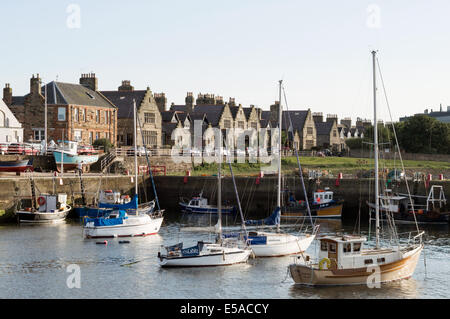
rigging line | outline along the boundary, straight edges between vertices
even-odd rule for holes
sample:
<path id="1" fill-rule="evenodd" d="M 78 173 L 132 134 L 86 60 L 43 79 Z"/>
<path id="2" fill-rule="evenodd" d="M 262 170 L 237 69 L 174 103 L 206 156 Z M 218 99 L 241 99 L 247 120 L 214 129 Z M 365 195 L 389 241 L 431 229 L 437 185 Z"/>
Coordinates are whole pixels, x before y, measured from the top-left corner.
<path id="1" fill-rule="evenodd" d="M 295 149 L 294 147 L 297 160 L 297 163 L 299 167 L 299 172 L 301 179 L 302 184 L 305 198 L 305 201 L 307 206 L 307 210 L 310 220 L 312 226 L 314 229 L 314 223 L 312 219 L 311 212 L 304 182 L 301 164 L 299 160 L 298 151 L 296 147 Z M 292 130 L 293 132 L 293 127 L 291 117 L 289 111 L 287 100 L 285 92 L 284 86 L 282 86 L 283 93 L 287 112 L 289 119 L 289 126 Z M 281 127 L 281 122 L 280 125 Z"/>
<path id="2" fill-rule="evenodd" d="M 147 164 L 152 182 L 153 189 L 158 210 L 161 210 L 157 194 L 154 180 L 150 162 L 147 150 L 147 146 L 146 148 L 144 142 L 143 132 L 140 120 L 138 116 L 136 116 L 136 117 L 139 127 L 141 133 L 142 141 L 144 145 L 146 160 L 147 160 Z"/>
<path id="3" fill-rule="evenodd" d="M 391 112 L 386 90 L 382 73 L 378 58 L 376 58 L 376 60 L 379 72 L 385 98 L 389 114 L 391 121 L 393 131 L 395 138 L 396 144 L 399 151 L 399 157 L 403 172 L 404 172 L 405 176 L 405 183 L 407 188 L 409 200 L 410 200 L 416 227 L 417 233 L 419 234 L 420 232 L 415 212 L 414 205 L 410 192 L 410 190 L 403 161 L 399 145 L 396 131 Z"/>

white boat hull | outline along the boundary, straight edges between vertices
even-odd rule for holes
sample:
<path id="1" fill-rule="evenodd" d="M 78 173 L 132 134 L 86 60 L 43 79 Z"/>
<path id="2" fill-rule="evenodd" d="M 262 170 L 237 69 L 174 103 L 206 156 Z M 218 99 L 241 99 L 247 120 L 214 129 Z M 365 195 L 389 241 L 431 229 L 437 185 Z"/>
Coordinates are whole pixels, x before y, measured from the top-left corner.
<path id="1" fill-rule="evenodd" d="M 156 234 L 158 233 L 162 223 L 163 217 L 152 218 L 146 214 L 142 216 L 129 216 L 129 218 L 124 220 L 124 223 L 122 224 L 110 226 L 93 226 L 94 223 L 92 222 L 86 224 L 83 229 L 83 233 L 84 237 L 89 238 L 108 238 L 123 237 L 146 236 Z"/>
<path id="2" fill-rule="evenodd" d="M 242 249 L 235 247 L 231 248 L 218 246 L 219 251 L 221 248 L 222 252 L 213 252 L 207 248 L 205 252 L 201 252 L 200 255 L 195 256 L 179 257 L 160 257 L 159 263 L 161 267 L 197 267 L 218 266 L 222 266 L 248 262 L 247 261 L 251 253 L 251 249 Z"/>
<path id="3" fill-rule="evenodd" d="M 295 254 L 300 253 L 306 251 L 313 241 L 315 237 L 314 235 L 298 236 L 288 234 L 280 233 L 257 233 L 260 235 L 267 235 L 267 244 L 255 245 L 250 245 L 256 257 L 277 257 Z"/>
<path id="4" fill-rule="evenodd" d="M 365 268 L 343 269 L 318 269 L 302 264 L 290 264 L 289 269 L 292 277 L 296 284 L 315 286 L 355 285 L 361 285 L 385 283 L 410 278 L 414 272 L 423 247 L 423 244 L 404 254 L 398 260 L 385 264 L 379 265 L 380 269 L 379 277 L 374 273 L 373 269 Z"/>

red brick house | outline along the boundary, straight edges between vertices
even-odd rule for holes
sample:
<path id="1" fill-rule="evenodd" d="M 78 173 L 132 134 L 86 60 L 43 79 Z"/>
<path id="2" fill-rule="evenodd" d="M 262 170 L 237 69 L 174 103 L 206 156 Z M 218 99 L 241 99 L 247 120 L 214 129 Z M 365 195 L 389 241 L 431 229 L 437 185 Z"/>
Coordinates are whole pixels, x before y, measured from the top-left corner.
<path id="1" fill-rule="evenodd" d="M 18 119 L 22 121 L 24 129 L 24 141 L 40 141 L 44 139 L 45 117 L 45 90 L 47 94 L 47 128 L 48 140 L 67 140 L 78 141 L 82 144 L 92 144 L 95 140 L 105 138 L 115 144 L 117 133 L 117 107 L 98 91 L 98 80 L 94 74 L 83 74 L 80 80 L 80 84 L 73 84 L 53 81 L 42 86 L 39 75 L 30 78 L 30 93 L 22 97 L 12 97 L 9 107 Z"/>

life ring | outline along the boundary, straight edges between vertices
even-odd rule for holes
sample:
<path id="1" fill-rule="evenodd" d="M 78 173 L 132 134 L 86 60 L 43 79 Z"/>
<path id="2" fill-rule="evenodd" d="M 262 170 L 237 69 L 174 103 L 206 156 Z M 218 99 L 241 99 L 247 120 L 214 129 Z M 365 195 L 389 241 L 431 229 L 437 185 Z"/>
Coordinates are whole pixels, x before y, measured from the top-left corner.
<path id="1" fill-rule="evenodd" d="M 322 270 L 323 268 L 323 264 L 326 263 L 326 267 L 328 267 L 325 269 L 329 269 L 331 265 L 331 263 L 330 259 L 325 257 L 326 258 L 321 259 L 319 263 L 319 269 Z"/>
<path id="2" fill-rule="evenodd" d="M 40 196 L 38 199 L 38 203 L 41 207 L 42 206 L 46 203 L 46 201 L 45 197 Z"/>

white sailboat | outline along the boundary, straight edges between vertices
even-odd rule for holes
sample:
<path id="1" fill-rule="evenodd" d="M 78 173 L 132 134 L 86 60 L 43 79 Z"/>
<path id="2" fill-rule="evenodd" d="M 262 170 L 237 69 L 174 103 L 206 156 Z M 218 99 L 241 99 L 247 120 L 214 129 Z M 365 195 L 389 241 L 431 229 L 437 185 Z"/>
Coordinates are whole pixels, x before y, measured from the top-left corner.
<path id="1" fill-rule="evenodd" d="M 95 218 L 85 218 L 83 230 L 84 237 L 89 238 L 127 237 L 142 236 L 157 234 L 163 221 L 163 211 L 159 210 L 155 211 L 144 204 L 138 205 L 138 186 L 137 146 L 136 105 L 134 101 L 133 105 L 134 113 L 134 138 L 135 174 L 134 178 L 135 184 L 135 194 L 131 202 L 126 204 L 119 204 L 117 208 L 101 217 Z"/>
<path id="2" fill-rule="evenodd" d="M 301 253 L 307 250 L 315 238 L 316 234 L 318 230 L 318 226 L 314 227 L 311 234 L 306 233 L 302 233 L 298 235 L 287 234 L 280 231 L 281 198 L 281 159 L 282 113 L 281 94 L 282 82 L 280 79 L 279 84 L 279 118 L 278 141 L 278 151 L 279 155 L 278 160 L 278 177 L 277 200 L 277 207 L 271 216 L 262 221 L 246 221 L 246 225 L 256 225 L 260 224 L 267 225 L 277 225 L 277 232 L 257 231 L 253 231 L 248 234 L 249 243 L 256 257 L 277 257 Z"/>
<path id="3" fill-rule="evenodd" d="M 375 205 L 376 243 L 374 248 L 364 248 L 363 246 L 367 241 L 366 236 L 353 236 L 349 235 L 339 236 L 327 236 L 320 238 L 320 251 L 316 260 L 306 256 L 299 257 L 294 264 L 289 265 L 290 273 L 296 284 L 309 285 L 352 285 L 377 284 L 404 279 L 411 277 L 415 269 L 423 248 L 422 237 L 424 233 L 417 228 L 417 235 L 410 234 L 407 244 L 401 245 L 396 231 L 393 219 L 389 225 L 396 240 L 396 245 L 388 244 L 382 247 L 380 241 L 380 203 L 378 161 L 378 140 L 376 98 L 376 52 L 372 51 L 373 65 L 374 124 L 374 147 L 375 169 Z"/>
<path id="4" fill-rule="evenodd" d="M 235 237 L 223 238 L 222 232 L 221 177 L 221 171 L 222 153 L 221 155 L 222 136 L 220 131 L 219 138 L 218 182 L 218 220 L 217 227 L 218 235 L 215 243 L 211 243 L 200 241 L 195 246 L 183 249 L 183 242 L 172 246 L 162 246 L 160 252 L 158 253 L 159 263 L 161 267 L 193 267 L 216 266 L 222 266 L 247 262 L 252 251 L 242 237 Z"/>

